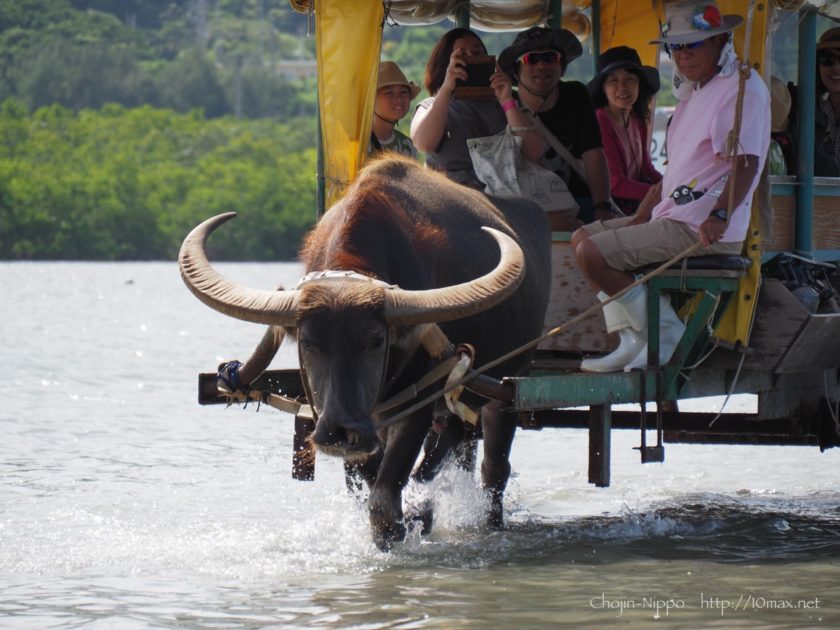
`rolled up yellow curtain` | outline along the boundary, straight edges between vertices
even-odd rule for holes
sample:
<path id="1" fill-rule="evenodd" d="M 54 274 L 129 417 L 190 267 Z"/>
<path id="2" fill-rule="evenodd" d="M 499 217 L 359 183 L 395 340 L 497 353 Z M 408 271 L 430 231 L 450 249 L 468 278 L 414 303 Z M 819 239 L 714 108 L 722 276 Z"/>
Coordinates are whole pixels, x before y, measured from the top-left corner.
<path id="1" fill-rule="evenodd" d="M 342 197 L 347 187 L 355 178 L 364 160 L 370 133 L 381 43 L 381 26 L 384 16 L 383 2 L 367 0 L 318 0 L 315 7 L 316 23 L 316 49 L 318 68 L 318 88 L 325 182 L 325 204 L 327 209 Z"/>

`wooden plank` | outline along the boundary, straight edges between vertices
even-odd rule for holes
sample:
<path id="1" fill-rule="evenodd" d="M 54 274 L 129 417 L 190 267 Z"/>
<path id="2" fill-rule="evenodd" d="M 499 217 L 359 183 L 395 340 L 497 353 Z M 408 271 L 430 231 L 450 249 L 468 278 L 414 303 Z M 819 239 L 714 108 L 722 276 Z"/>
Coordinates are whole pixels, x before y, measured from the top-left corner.
<path id="1" fill-rule="evenodd" d="M 814 370 L 836 368 L 840 367 L 840 314 L 812 314 L 808 319 L 776 369 L 776 373 L 814 372 Z"/>
<path id="2" fill-rule="evenodd" d="M 265 390 L 275 394 L 281 394 L 305 402 L 305 395 L 302 385 L 299 370 L 295 369 L 282 369 L 278 370 L 267 370 L 251 384 L 253 390 Z M 228 404 L 228 399 L 218 391 L 216 383 L 216 373 L 200 373 L 198 380 L 198 401 L 200 405 L 221 404 Z"/>
<path id="3" fill-rule="evenodd" d="M 585 280 L 577 267 L 570 241 L 556 241 L 552 242 L 552 281 L 550 298 L 543 331 L 545 333 L 575 317 L 598 302 L 596 295 Z M 541 343 L 539 349 L 586 353 L 609 352 L 618 346 L 618 335 L 606 333 L 603 317 L 600 313 L 596 313 L 567 330 Z"/>
<path id="4" fill-rule="evenodd" d="M 840 223 L 837 219 L 840 208 L 840 197 L 833 195 L 815 195 L 813 199 L 813 248 L 817 250 L 830 249 L 840 249 Z M 789 251 L 794 249 L 795 227 L 795 197 L 791 195 L 772 195 L 773 215 L 772 234 L 765 236 L 762 242 L 762 249 L 773 251 Z"/>
<path id="5" fill-rule="evenodd" d="M 772 232 L 769 239 L 765 237 L 762 243 L 762 248 L 766 250 L 777 251 L 793 250 L 795 229 L 794 220 L 794 213 L 795 199 L 793 195 L 772 195 L 772 201 L 773 215 Z"/>
<path id="6" fill-rule="evenodd" d="M 838 213 L 840 213 L 840 198 L 833 196 L 814 196 L 813 232 L 814 238 L 814 249 L 835 249 L 840 248 L 840 221 L 838 221 Z"/>
<path id="7" fill-rule="evenodd" d="M 765 278 L 759 294 L 757 311 L 749 346 L 755 351 L 745 358 L 744 368 L 774 369 L 789 346 L 794 340 L 808 319 L 809 313 L 801 303 L 784 286 L 780 280 L 772 278 Z"/>

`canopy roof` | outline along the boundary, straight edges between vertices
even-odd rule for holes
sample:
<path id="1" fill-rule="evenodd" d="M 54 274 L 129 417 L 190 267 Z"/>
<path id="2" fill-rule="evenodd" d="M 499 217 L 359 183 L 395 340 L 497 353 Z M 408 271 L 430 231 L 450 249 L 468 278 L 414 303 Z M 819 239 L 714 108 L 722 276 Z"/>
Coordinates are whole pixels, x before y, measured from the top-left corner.
<path id="1" fill-rule="evenodd" d="M 469 5 L 471 26 L 479 30 L 490 31 L 517 30 L 545 22 L 550 18 L 552 0 L 470 0 Z M 396 23 L 406 25 L 435 24 L 447 19 L 454 21 L 463 4 L 463 0 L 391 0 L 389 14 Z M 840 20 L 840 0 L 769 0 L 776 8 L 787 11 L 796 11 L 807 6 L 827 16 Z M 555 2 L 561 7 L 564 16 L 590 8 L 591 0 L 567 0 Z M 634 10 L 648 11 L 662 4 L 662 0 L 624 0 L 624 4 L 633 6 Z M 312 10 L 319 0 L 289 0 L 292 7 L 301 12 Z"/>

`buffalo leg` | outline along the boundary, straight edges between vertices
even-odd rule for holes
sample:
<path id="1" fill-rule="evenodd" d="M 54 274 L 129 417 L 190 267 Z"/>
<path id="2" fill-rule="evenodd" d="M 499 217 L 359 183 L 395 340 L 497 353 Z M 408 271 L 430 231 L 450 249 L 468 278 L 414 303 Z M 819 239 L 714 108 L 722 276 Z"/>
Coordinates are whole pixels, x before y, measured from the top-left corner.
<path id="1" fill-rule="evenodd" d="M 388 551 L 394 543 L 404 539 L 407 530 L 403 521 L 402 500 L 402 491 L 408 480 L 413 465 L 417 458 L 430 423 L 428 410 L 420 410 L 389 429 L 385 450 L 376 480 L 371 490 L 369 501 L 369 515 L 374 541 L 381 550 Z"/>
<path id="2" fill-rule="evenodd" d="M 460 418 L 452 414 L 444 407 L 443 412 L 436 413 L 434 425 L 426 435 L 423 445 L 423 458 L 413 474 L 413 478 L 420 483 L 426 483 L 432 480 L 440 470 L 448 457 L 461 443 L 465 436 L 464 426 Z"/>
<path id="3" fill-rule="evenodd" d="M 344 461 L 345 482 L 348 490 L 351 494 L 361 497 L 364 489 L 363 483 L 366 483 L 369 489 L 374 485 L 376 479 L 377 473 L 382 457 L 382 450 L 378 449 L 375 453 L 360 461 Z"/>
<path id="4" fill-rule="evenodd" d="M 447 459 L 454 453 L 460 460 L 460 454 L 465 434 L 464 424 L 460 418 L 450 413 L 446 407 L 442 405 L 442 409 L 436 409 L 433 427 L 428 431 L 423 444 L 423 456 L 419 464 L 412 474 L 412 478 L 419 483 L 424 484 L 433 480 L 443 467 Z M 431 532 L 434 518 L 433 502 L 428 499 L 417 505 L 411 505 L 407 507 L 405 517 L 406 522 L 413 521 L 421 523 L 421 534 L 426 535 Z"/>
<path id="5" fill-rule="evenodd" d="M 490 508 L 488 516 L 488 526 L 495 528 L 502 528 L 504 524 L 503 511 L 503 504 L 504 492 L 510 473 L 509 456 L 513 439 L 516 429 L 515 414 L 502 411 L 500 403 L 494 401 L 486 405 L 482 411 L 482 423 L 484 443 L 484 457 L 481 468 L 483 485 L 490 498 Z"/>

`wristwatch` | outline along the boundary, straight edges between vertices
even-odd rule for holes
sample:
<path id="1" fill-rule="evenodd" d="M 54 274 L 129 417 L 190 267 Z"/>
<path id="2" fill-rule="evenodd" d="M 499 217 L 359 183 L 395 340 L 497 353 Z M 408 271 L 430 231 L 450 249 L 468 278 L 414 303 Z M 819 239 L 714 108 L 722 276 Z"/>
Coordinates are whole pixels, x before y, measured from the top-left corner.
<path id="1" fill-rule="evenodd" d="M 714 217 L 726 223 L 728 219 L 728 211 L 723 208 L 715 208 L 710 212 L 709 216 Z"/>

